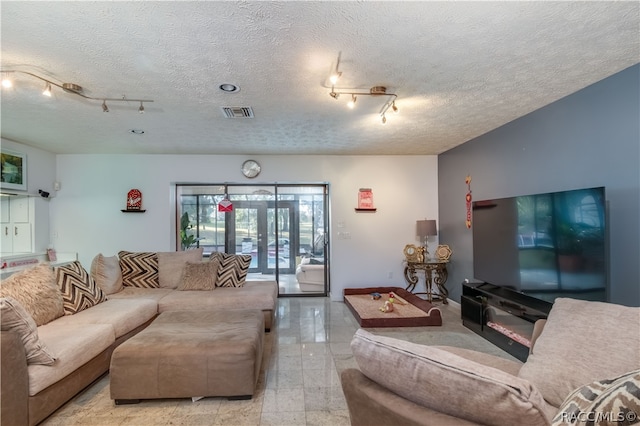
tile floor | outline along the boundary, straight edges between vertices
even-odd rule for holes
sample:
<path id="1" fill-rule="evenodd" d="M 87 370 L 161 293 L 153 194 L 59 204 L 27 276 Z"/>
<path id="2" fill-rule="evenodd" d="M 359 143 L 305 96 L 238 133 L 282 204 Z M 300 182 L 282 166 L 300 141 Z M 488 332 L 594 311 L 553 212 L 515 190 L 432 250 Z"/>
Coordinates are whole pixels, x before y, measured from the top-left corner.
<path id="1" fill-rule="evenodd" d="M 144 401 L 139 404 L 115 406 L 109 396 L 109 376 L 105 376 L 65 405 L 42 423 L 47 426 L 64 425 L 257 425 L 328 425 L 337 426 L 350 424 L 346 403 L 340 384 L 339 373 L 346 368 L 356 367 L 349 344 L 358 324 L 344 303 L 331 301 L 327 298 L 279 298 L 275 329 L 266 335 L 263 365 L 256 395 L 249 401 L 229 401 L 223 398 L 207 398 L 194 402 L 188 399 Z M 438 305 L 443 311 L 443 327 L 383 328 L 369 330 L 373 332 L 419 343 L 459 346 L 478 350 L 513 359 L 507 354 L 462 326 L 458 305 Z"/>

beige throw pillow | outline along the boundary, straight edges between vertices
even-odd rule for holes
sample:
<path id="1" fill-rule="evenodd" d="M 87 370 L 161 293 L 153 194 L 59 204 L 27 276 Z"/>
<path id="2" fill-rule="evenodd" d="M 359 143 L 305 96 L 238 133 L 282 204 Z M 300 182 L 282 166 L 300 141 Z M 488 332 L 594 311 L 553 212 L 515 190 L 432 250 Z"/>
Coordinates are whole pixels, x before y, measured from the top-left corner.
<path id="1" fill-rule="evenodd" d="M 158 252 L 159 286 L 162 288 L 168 288 L 175 289 L 181 281 L 185 265 L 188 261 L 193 263 L 202 261 L 203 255 L 203 247 L 199 248 L 176 252 Z"/>
<path id="2" fill-rule="evenodd" d="M 551 416 L 555 413 L 555 409 L 547 404 L 540 393 L 528 382 L 503 371 L 474 362 L 438 348 L 422 345 L 382 336 L 376 336 L 360 328 L 352 339 L 351 346 L 355 358 L 362 373 L 372 380 L 393 392 L 419 405 L 474 422 L 489 425 L 540 425 L 549 424 Z"/>
<path id="3" fill-rule="evenodd" d="M 118 256 L 105 257 L 100 253 L 93 259 L 90 270 L 91 277 L 95 280 L 97 285 L 101 288 L 106 295 L 114 294 L 122 290 L 123 286 L 122 280 L 122 276 Z"/>
<path id="4" fill-rule="evenodd" d="M 184 273 L 177 289 L 180 290 L 213 290 L 215 287 L 217 277 L 218 263 L 215 259 L 214 261 L 193 263 L 191 262 L 187 262 L 184 268 Z"/>
<path id="5" fill-rule="evenodd" d="M 518 374 L 518 376 L 531 382 L 538 388 L 548 402 L 558 407 L 571 392 L 581 386 L 594 381 L 612 377 L 640 368 L 640 308 L 600 302 L 593 302 L 564 298 L 557 298 L 550 312 L 543 330 L 537 339 L 532 352 Z"/>
<path id="6" fill-rule="evenodd" d="M 11 331 L 18 334 L 25 348 L 27 360 L 27 364 L 36 364 L 51 365 L 55 362 L 56 358 L 43 343 L 39 339 L 36 323 L 17 300 L 11 297 L 0 298 L 0 327 L 2 331 Z"/>
<path id="7" fill-rule="evenodd" d="M 47 264 L 43 263 L 33 267 L 16 273 L 3 280 L 0 284 L 0 297 L 11 297 L 18 301 L 30 315 L 34 320 L 37 326 L 43 325 L 55 319 L 64 315 L 62 295 L 55 283 L 55 277 L 52 268 Z"/>

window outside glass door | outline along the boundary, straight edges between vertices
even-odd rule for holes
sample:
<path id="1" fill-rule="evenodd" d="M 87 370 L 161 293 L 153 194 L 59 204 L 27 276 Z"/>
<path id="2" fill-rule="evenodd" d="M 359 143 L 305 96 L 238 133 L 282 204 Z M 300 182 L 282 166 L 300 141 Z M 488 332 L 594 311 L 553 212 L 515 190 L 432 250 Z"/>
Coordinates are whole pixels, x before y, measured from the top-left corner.
<path id="1" fill-rule="evenodd" d="M 177 215 L 177 243 L 179 251 L 202 246 L 206 257 L 215 251 L 238 254 L 249 254 L 252 258 L 247 280 L 275 279 L 279 282 L 280 295 L 326 295 L 328 290 L 328 218 L 327 214 L 328 184 L 284 185 L 228 185 L 176 185 Z"/>

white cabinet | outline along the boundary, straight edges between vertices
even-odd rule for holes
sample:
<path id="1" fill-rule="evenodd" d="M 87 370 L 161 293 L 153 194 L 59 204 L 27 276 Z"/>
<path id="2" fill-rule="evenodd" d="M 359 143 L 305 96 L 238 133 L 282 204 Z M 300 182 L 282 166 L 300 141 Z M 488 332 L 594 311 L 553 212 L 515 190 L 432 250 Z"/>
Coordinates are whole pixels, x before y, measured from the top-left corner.
<path id="1" fill-rule="evenodd" d="M 1 242 L 0 251 L 2 254 L 15 253 L 30 253 L 37 249 L 42 249 L 41 244 L 45 249 L 48 242 L 40 241 L 35 241 L 34 229 L 36 221 L 36 208 L 44 208 L 48 210 L 48 204 L 39 205 L 43 202 L 35 197 L 21 196 L 4 196 L 0 198 L 0 222 Z M 40 226 L 46 229 L 48 235 L 48 222 Z"/>

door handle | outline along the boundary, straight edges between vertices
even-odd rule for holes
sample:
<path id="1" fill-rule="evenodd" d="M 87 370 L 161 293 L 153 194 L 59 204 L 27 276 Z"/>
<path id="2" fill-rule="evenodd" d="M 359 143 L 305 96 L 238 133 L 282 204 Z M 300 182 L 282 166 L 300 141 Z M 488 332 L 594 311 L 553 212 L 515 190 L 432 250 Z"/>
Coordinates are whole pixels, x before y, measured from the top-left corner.
<path id="1" fill-rule="evenodd" d="M 16 227 L 18 226 L 14 227 L 14 235 L 17 236 L 18 234 L 18 227 Z"/>
<path id="2" fill-rule="evenodd" d="M 8 226 L 5 226 L 5 236 L 8 236 Z"/>

